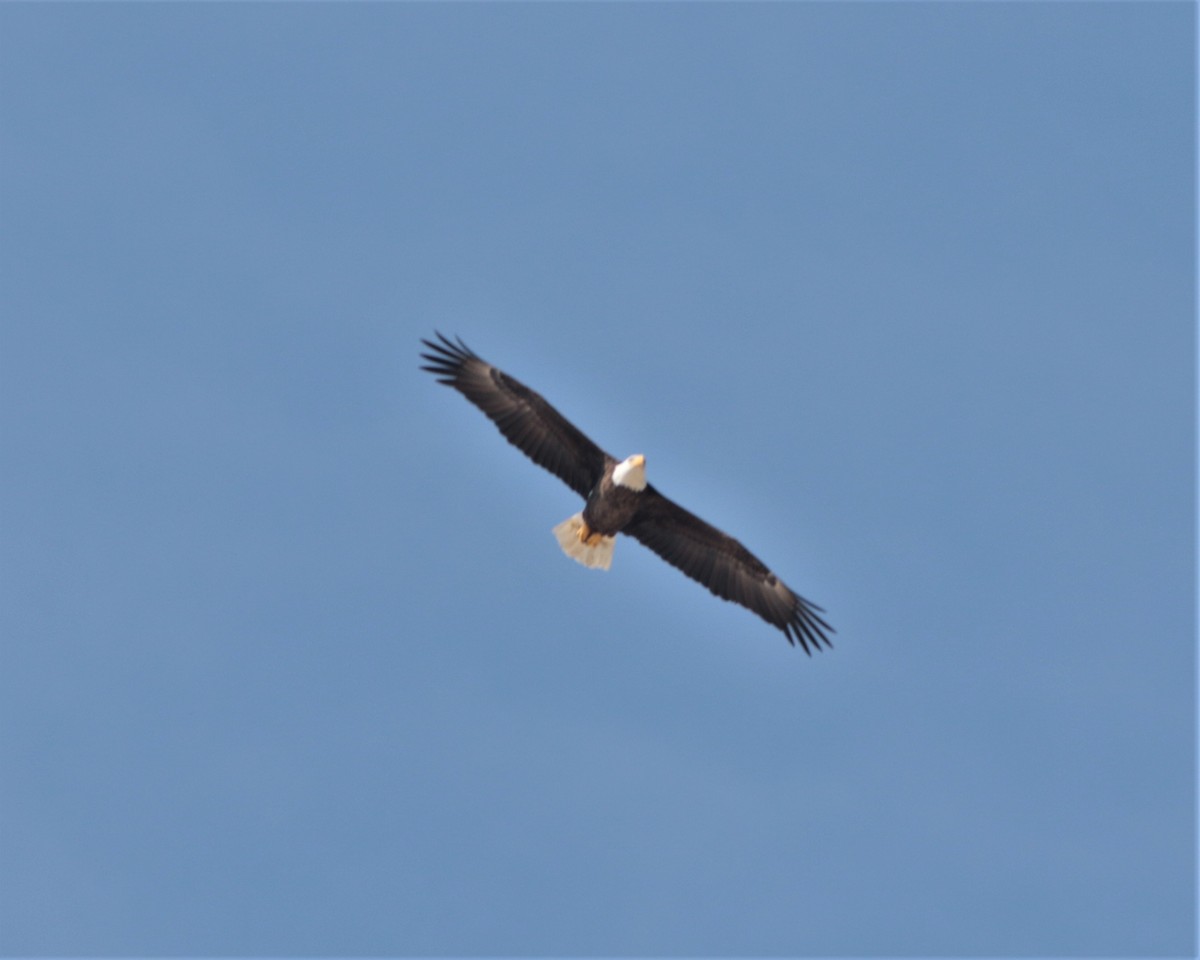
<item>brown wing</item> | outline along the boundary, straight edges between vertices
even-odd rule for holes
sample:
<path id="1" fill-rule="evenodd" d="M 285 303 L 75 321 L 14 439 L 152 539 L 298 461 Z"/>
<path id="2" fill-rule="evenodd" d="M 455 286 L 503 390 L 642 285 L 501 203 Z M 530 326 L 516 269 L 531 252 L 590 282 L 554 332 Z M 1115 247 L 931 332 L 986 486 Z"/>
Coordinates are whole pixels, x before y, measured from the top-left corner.
<path id="1" fill-rule="evenodd" d="M 421 341 L 431 352 L 420 355 L 430 364 L 421 368 L 434 374 L 440 382 L 456 389 L 486 414 L 510 442 L 538 464 L 557 476 L 584 499 L 603 473 L 606 454 L 537 393 L 481 359 L 460 340 L 453 342 L 437 332 L 439 342 Z"/>
<path id="2" fill-rule="evenodd" d="M 820 617 L 822 609 L 794 593 L 738 541 L 717 529 L 662 495 L 651 485 L 646 488 L 637 512 L 623 532 L 638 540 L 671 564 L 721 598 L 742 605 L 785 633 L 790 644 L 799 643 L 806 653 L 831 645 L 828 635 L 836 631 Z"/>

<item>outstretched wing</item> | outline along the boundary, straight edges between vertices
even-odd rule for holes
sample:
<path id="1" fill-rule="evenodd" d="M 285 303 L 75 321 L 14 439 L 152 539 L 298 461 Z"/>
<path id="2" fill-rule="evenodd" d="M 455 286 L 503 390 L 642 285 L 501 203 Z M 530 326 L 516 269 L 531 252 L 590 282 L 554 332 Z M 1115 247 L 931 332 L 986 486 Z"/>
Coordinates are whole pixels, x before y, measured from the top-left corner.
<path id="1" fill-rule="evenodd" d="M 637 512 L 623 532 L 635 538 L 688 576 L 702 584 L 718 597 L 742 605 L 784 632 L 791 644 L 798 642 L 807 653 L 832 645 L 828 635 L 836 631 L 819 616 L 823 610 L 792 591 L 738 541 L 717 529 L 662 495 L 651 485 L 646 488 Z"/>
<path id="2" fill-rule="evenodd" d="M 430 364 L 421 368 L 434 374 L 440 382 L 456 389 L 486 414 L 510 442 L 538 464 L 557 476 L 582 497 L 586 497 L 603 473 L 606 454 L 537 393 L 480 358 L 459 339 L 455 343 L 437 332 L 439 342 L 421 341 L 431 352 L 420 356 Z"/>

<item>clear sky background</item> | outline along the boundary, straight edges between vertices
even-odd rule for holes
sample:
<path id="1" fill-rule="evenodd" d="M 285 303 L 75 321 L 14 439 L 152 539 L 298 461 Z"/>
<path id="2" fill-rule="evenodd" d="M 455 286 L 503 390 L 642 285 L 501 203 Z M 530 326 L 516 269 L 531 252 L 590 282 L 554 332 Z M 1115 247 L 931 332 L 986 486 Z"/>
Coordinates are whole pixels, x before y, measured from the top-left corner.
<path id="1" fill-rule="evenodd" d="M 1155 955 L 1195 951 L 1195 628 L 1194 5 L 1186 4 L 175 4 L 0 6 L 0 484 L 0 950 L 9 954 L 296 954 Z M 652 483 L 746 543 L 836 625 L 835 649 L 808 658 L 750 613 L 717 600 L 632 541 L 620 541 L 611 573 L 590 572 L 563 557 L 549 529 L 581 506 L 569 489 L 519 456 L 467 402 L 418 370 L 419 337 L 457 332 L 479 353 L 540 391 L 611 453 L 646 452 Z"/>

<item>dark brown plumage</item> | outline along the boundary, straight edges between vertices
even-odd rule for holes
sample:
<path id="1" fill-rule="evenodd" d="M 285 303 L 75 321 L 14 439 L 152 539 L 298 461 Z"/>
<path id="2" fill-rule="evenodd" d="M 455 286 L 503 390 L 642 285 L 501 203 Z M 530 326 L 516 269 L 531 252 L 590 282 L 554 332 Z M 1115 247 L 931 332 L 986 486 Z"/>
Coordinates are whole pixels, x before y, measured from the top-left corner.
<path id="1" fill-rule="evenodd" d="M 643 478 L 635 509 L 619 531 L 633 537 L 719 597 L 741 605 L 784 632 L 790 643 L 797 643 L 808 653 L 830 644 L 833 628 L 819 615 L 824 611 L 791 590 L 742 544 L 662 495 Z M 421 368 L 434 374 L 440 382 L 459 391 L 488 416 L 511 443 L 589 502 L 581 517 L 606 515 L 605 504 L 597 502 L 603 491 L 613 491 L 612 476 L 616 462 L 537 393 L 480 358 L 460 340 L 452 341 L 438 333 L 438 342 L 422 340 L 430 352 L 421 355 L 428 364 Z M 634 491 L 618 488 L 623 504 Z M 624 506 L 616 512 L 623 517 L 631 512 Z M 579 540 L 590 532 L 585 521 Z"/>

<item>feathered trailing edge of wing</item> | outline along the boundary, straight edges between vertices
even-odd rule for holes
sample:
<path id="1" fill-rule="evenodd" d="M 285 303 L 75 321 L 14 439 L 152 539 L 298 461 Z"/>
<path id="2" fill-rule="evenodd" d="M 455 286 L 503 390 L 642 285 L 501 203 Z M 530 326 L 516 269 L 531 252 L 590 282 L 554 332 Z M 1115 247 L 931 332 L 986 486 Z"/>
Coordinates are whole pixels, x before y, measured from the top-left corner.
<path id="1" fill-rule="evenodd" d="M 721 598 L 742 605 L 785 633 L 790 644 L 799 643 L 806 653 L 832 646 L 828 635 L 836 631 L 819 616 L 823 610 L 792 591 L 738 541 L 717 529 L 662 495 L 652 485 L 647 487 L 637 513 L 623 532 L 638 540 L 665 560 Z"/>
<path id="2" fill-rule="evenodd" d="M 604 471 L 606 453 L 568 421 L 539 394 L 482 360 L 459 339 L 454 342 L 437 332 L 438 342 L 421 340 L 431 352 L 420 355 L 429 364 L 420 368 L 434 374 L 440 382 L 459 391 L 493 421 L 507 440 L 538 464 L 560 478 L 579 495 L 585 498 Z"/>

